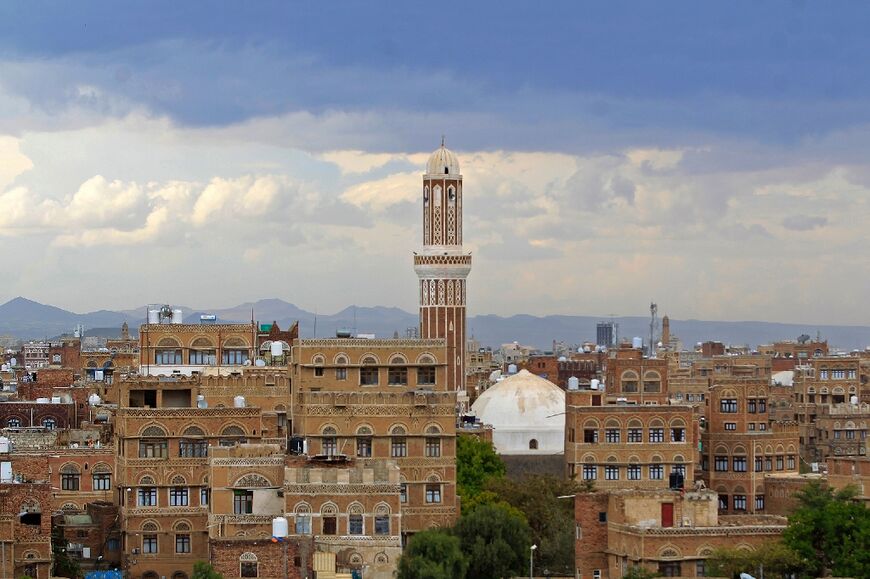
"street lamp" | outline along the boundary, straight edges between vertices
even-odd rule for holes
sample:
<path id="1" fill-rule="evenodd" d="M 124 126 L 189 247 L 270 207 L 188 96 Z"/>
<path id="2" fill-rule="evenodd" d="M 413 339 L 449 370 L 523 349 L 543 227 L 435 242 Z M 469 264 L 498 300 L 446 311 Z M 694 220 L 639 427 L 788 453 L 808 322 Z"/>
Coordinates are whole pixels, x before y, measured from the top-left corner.
<path id="1" fill-rule="evenodd" d="M 533 544 L 530 548 L 530 566 L 529 579 L 533 579 L 534 575 L 533 574 L 533 560 L 534 552 L 537 548 L 537 544 Z"/>

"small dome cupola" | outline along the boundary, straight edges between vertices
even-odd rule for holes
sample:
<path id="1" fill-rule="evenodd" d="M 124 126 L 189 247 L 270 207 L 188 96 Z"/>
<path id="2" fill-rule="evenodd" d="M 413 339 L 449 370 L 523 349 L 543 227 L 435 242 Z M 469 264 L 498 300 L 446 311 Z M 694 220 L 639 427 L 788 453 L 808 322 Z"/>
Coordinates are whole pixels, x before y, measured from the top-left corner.
<path id="1" fill-rule="evenodd" d="M 426 175 L 460 175 L 460 169 L 458 160 L 455 154 L 446 148 L 443 137 L 441 145 L 428 159 Z"/>

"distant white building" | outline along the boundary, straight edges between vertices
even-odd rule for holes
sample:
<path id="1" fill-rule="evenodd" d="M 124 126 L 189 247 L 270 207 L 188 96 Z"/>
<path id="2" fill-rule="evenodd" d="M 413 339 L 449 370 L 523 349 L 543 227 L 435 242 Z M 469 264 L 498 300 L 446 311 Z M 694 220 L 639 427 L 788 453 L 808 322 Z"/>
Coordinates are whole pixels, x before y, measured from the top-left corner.
<path id="1" fill-rule="evenodd" d="M 479 397 L 472 406 L 473 413 L 484 423 L 493 426 L 493 442 L 497 452 L 503 455 L 550 455 L 564 452 L 565 404 L 565 392 L 553 383 L 524 369 L 494 384 Z"/>

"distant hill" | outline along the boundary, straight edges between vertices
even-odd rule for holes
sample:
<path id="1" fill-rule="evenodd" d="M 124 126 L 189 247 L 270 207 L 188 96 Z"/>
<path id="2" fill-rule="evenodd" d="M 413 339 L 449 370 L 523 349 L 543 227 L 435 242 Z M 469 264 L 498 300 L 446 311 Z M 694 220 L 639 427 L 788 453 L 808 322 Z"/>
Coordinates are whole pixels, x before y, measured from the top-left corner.
<path id="1" fill-rule="evenodd" d="M 198 323 L 200 313 L 214 314 L 223 322 L 250 322 L 253 308 L 255 320 L 264 323 L 275 321 L 284 329 L 298 320 L 302 337 L 327 337 L 335 335 L 336 330 L 345 328 L 380 337 L 404 336 L 406 330 L 417 326 L 417 315 L 394 307 L 365 307 L 351 306 L 333 314 L 314 314 L 280 299 L 275 298 L 243 303 L 231 308 L 214 309 L 182 307 L 187 323 Z M 671 332 L 682 340 L 685 347 L 707 340 L 718 340 L 725 343 L 755 346 L 783 339 L 794 339 L 803 333 L 815 337 L 817 333 L 833 347 L 850 350 L 870 346 L 870 327 L 776 323 L 751 321 L 731 322 L 671 319 Z M 79 314 L 19 297 L 0 306 L 0 334 L 9 334 L 28 339 L 39 339 L 71 332 L 75 324 L 84 324 L 87 335 L 117 336 L 122 322 L 127 321 L 134 336 L 145 317 L 146 306 L 117 312 L 104 310 Z M 542 317 L 519 314 L 514 316 L 478 315 L 468 319 L 468 332 L 482 344 L 497 347 L 502 344 L 515 341 L 545 350 L 551 349 L 553 340 L 577 343 L 587 340 L 594 340 L 597 323 L 610 317 L 554 315 Z M 616 317 L 620 337 L 629 338 L 635 336 L 649 338 L 648 317 Z"/>

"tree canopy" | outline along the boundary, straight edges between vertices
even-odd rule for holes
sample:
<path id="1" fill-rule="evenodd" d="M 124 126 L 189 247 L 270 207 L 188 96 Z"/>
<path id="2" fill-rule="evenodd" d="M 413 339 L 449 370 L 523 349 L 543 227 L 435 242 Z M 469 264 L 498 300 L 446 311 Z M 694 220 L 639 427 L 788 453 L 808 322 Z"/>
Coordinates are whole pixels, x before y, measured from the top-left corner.
<path id="1" fill-rule="evenodd" d="M 870 567 L 870 510 L 853 500 L 857 490 L 851 487 L 838 491 L 822 486 L 818 481 L 813 481 L 795 495 L 800 505 L 791 515 L 783 539 L 785 545 L 799 556 L 805 569 L 814 577 L 824 576 L 829 569 L 835 576 L 848 577 L 862 577 Z"/>
<path id="2" fill-rule="evenodd" d="M 468 567 L 466 577 L 478 579 L 500 579 L 517 575 L 524 572 L 531 543 L 531 531 L 523 516 L 514 509 L 501 504 L 483 504 L 461 517 L 454 530 L 468 561 Z"/>
<path id="3" fill-rule="evenodd" d="M 464 554 L 460 548 L 460 540 L 448 531 L 436 529 L 419 532 L 411 537 L 399 561 L 398 568 L 398 579 L 454 579 L 464 577 L 468 564 Z"/>
<path id="4" fill-rule="evenodd" d="M 223 579 L 223 576 L 215 570 L 211 564 L 205 561 L 195 561 L 193 568 L 192 579 Z"/>
<path id="5" fill-rule="evenodd" d="M 457 491 L 464 502 L 474 497 L 483 490 L 487 481 L 504 477 L 506 471 L 504 463 L 496 453 L 491 443 L 479 439 L 473 436 L 459 435 L 457 439 L 456 461 L 457 467 Z"/>

